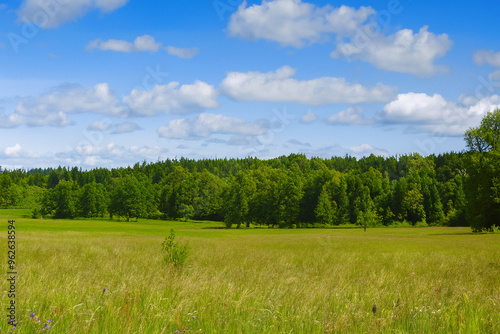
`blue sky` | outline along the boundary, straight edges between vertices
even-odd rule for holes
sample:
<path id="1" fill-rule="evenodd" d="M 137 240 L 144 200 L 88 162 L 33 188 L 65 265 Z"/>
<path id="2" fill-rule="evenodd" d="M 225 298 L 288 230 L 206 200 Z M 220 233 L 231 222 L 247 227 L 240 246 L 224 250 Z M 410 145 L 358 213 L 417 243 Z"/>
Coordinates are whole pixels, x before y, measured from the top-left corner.
<path id="1" fill-rule="evenodd" d="M 177 0 L 159 1 L 118 0 L 25 0 L 0 3 L 0 166 L 7 168 L 78 166 L 85 168 L 127 166 L 139 161 L 154 161 L 177 157 L 202 158 L 256 156 L 263 159 L 296 153 L 324 157 L 348 154 L 359 157 L 372 154 L 389 156 L 414 152 L 425 155 L 465 149 L 462 134 L 468 127 L 477 126 L 486 113 L 500 107 L 500 30 L 495 26 L 500 12 L 500 1 L 425 1 L 397 0 L 348 2 L 285 0 L 261 1 L 218 0 L 212 1 Z"/>

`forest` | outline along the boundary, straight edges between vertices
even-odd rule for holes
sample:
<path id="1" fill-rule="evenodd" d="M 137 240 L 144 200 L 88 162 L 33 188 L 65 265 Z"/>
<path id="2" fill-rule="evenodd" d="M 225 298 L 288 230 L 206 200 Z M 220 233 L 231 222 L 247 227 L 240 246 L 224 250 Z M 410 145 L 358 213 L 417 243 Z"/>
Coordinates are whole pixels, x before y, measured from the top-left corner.
<path id="1" fill-rule="evenodd" d="M 306 227 L 326 227 L 340 225 L 379 226 L 470 226 L 476 232 L 500 225 L 500 156 L 496 143 L 500 127 L 500 111 L 496 110 L 485 117 L 479 127 L 470 129 L 463 135 L 469 150 L 424 157 L 416 153 L 392 157 L 370 156 L 359 159 L 349 156 L 325 159 L 296 154 L 265 160 L 250 157 L 242 159 L 216 159 L 194 160 L 185 158 L 153 162 L 143 162 L 124 168 L 82 170 L 77 167 L 66 167 L 35 169 L 0 170 L 0 208 L 30 208 L 33 218 L 50 218 L 103 217 L 127 220 L 141 218 L 157 219 L 210 220 L 224 222 L 226 227 L 263 226 L 283 228 Z"/>

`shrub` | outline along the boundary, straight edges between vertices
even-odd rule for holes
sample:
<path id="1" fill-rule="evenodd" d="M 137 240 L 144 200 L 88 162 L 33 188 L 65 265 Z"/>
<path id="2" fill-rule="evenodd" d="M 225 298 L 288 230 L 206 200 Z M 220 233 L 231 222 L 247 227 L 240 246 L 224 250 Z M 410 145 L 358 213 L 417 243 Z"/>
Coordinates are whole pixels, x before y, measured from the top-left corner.
<path id="1" fill-rule="evenodd" d="M 162 244 L 162 250 L 165 251 L 164 260 L 166 264 L 172 264 L 175 266 L 182 266 L 186 262 L 189 252 L 189 248 L 187 243 L 180 243 L 175 240 L 175 234 L 173 229 L 170 230 L 170 235 L 166 237 Z"/>

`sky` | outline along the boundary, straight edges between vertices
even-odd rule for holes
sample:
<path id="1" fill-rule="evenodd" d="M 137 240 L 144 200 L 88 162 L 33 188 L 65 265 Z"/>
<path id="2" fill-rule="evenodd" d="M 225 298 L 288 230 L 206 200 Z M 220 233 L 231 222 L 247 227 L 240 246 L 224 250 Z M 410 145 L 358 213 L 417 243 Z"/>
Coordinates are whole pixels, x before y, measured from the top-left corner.
<path id="1" fill-rule="evenodd" d="M 143 161 L 152 162 L 183 157 L 195 159 L 256 157 L 266 159 L 296 153 L 325 158 L 349 155 L 360 158 L 371 154 L 393 156 L 415 152 L 424 156 L 465 149 L 463 134 L 468 128 L 478 126 L 486 113 L 500 107 L 500 30 L 497 23 L 500 10 L 500 0 L 468 1 L 421 0 L 339 1 L 274 0 L 262 1 L 219 0 L 25 0 L 0 2 L 0 165 L 4 169 L 68 166 L 86 169 L 127 166 Z"/>

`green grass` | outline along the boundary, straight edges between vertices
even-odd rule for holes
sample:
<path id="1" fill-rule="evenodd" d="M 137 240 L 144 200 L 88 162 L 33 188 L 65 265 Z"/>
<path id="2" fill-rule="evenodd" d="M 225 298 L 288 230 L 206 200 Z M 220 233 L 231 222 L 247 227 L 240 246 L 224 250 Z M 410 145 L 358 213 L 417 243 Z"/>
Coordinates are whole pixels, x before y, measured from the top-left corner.
<path id="1" fill-rule="evenodd" d="M 500 234 L 472 234 L 468 228 L 392 228 L 369 229 L 364 233 L 362 229 L 296 229 L 292 230 L 262 229 L 220 230 L 221 223 L 201 222 L 193 223 L 140 220 L 136 222 L 100 220 L 34 220 L 23 218 L 19 212 L 16 219 L 17 231 L 18 292 L 17 303 L 18 326 L 14 332 L 25 333 L 42 333 L 44 321 L 52 320 L 50 333 L 173 333 L 177 330 L 193 333 L 500 333 Z M 172 227 L 181 240 L 189 242 L 191 251 L 186 265 L 181 269 L 165 265 L 161 251 L 161 243 Z M 7 256 L 5 227 L 0 242 L 5 244 L 2 259 L 6 273 Z M 4 319 L 0 324 L 0 330 L 6 334 L 11 328 Z M 17 214 L 0 210 L 0 217 L 7 223 L 8 216 Z M 31 311 L 35 313 L 39 323 L 30 318 Z M 9 299 L 4 291 L 4 310 Z M 372 308 L 375 303 L 377 310 L 374 315 Z"/>

